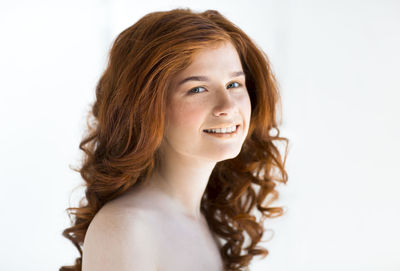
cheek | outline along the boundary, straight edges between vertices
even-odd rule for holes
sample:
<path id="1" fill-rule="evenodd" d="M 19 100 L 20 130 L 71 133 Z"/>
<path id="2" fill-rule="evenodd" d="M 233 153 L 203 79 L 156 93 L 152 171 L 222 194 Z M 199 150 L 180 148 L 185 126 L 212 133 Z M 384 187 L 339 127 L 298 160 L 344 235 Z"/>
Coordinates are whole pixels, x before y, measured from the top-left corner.
<path id="1" fill-rule="evenodd" d="M 180 130 L 185 129 L 187 133 L 195 130 L 192 129 L 200 130 L 204 116 L 204 108 L 199 103 L 195 103 L 185 102 L 187 103 L 179 102 L 172 102 L 168 108 L 167 114 L 168 122 L 168 127 L 174 127 L 174 130 Z"/>
<path id="2" fill-rule="evenodd" d="M 248 119 L 249 121 L 251 117 L 252 108 L 251 110 L 251 101 L 249 96 L 248 95 L 247 105 Z"/>
<path id="3" fill-rule="evenodd" d="M 244 117 L 245 119 L 248 124 L 251 116 L 251 101 L 249 96 L 247 92 L 246 95 L 245 95 L 241 98 L 239 102 L 242 113 L 243 112 Z"/>

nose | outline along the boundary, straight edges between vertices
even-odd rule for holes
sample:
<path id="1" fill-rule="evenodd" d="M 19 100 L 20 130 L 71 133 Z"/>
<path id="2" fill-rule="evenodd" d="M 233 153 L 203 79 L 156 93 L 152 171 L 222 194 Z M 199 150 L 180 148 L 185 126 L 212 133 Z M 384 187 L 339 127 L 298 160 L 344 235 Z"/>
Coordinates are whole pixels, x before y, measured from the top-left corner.
<path id="1" fill-rule="evenodd" d="M 235 114 L 237 110 L 237 106 L 235 101 L 233 97 L 229 94 L 229 90 L 224 89 L 226 90 L 217 91 L 216 97 L 216 101 L 215 105 L 213 109 L 213 114 L 218 117 L 219 116 L 224 116 L 235 115 Z"/>

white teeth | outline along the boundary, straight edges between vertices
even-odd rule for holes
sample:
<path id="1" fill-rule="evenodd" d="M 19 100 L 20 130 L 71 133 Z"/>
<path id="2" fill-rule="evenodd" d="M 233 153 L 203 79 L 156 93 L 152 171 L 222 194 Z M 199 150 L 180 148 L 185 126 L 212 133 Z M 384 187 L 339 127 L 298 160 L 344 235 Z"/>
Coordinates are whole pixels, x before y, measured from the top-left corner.
<path id="1" fill-rule="evenodd" d="M 205 131 L 213 133 L 231 133 L 235 131 L 236 131 L 236 126 L 232 126 L 232 127 L 223 128 L 211 129 L 208 130 L 207 128 Z"/>

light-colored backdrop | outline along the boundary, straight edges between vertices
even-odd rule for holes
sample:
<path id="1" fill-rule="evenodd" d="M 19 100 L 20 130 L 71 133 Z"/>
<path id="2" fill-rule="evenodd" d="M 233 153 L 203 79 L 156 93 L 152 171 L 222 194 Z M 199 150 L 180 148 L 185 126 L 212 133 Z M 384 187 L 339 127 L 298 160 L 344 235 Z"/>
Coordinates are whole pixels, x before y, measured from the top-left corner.
<path id="1" fill-rule="evenodd" d="M 217 9 L 245 31 L 269 56 L 281 85 L 283 112 L 281 134 L 291 139 L 287 164 L 289 179 L 287 185 L 278 186 L 281 198 L 275 205 L 287 207 L 287 214 L 270 222 L 265 226 L 275 232 L 272 240 L 264 244 L 270 251 L 269 256 L 260 262 L 257 257 L 250 270 L 293 271 L 400 271 L 400 176 L 399 172 L 400 134 L 400 82 L 399 77 L 400 49 L 400 1 L 381 0 L 371 1 L 340 0 L 266 1 L 143 1 L 46 1 L 1 1 L 0 6 L 0 124 L 0 213 L 0 270 L 57 270 L 61 265 L 73 263 L 78 253 L 74 246 L 60 234 L 69 223 L 65 209 L 79 200 L 83 190 L 78 189 L 70 196 L 72 189 L 81 183 L 80 175 L 68 168 L 79 164 L 80 154 L 78 147 L 85 123 L 85 117 L 94 96 L 95 85 L 106 64 L 107 54 L 114 37 L 148 12 L 187 6 L 196 10 Z"/>

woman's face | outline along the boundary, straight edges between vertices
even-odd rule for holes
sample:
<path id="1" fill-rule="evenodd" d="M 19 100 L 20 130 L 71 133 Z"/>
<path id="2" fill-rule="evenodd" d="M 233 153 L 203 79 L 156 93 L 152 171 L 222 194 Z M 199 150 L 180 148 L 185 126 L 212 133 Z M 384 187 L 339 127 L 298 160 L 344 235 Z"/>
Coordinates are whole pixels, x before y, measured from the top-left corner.
<path id="1" fill-rule="evenodd" d="M 181 155 L 193 158 L 209 160 L 216 162 L 236 157 L 239 153 L 248 131 L 251 113 L 251 103 L 245 83 L 245 77 L 238 53 L 231 43 L 227 42 L 216 47 L 212 47 L 200 50 L 196 53 L 190 66 L 175 76 L 168 92 L 166 123 L 166 128 L 162 145 L 166 151 L 173 151 Z M 236 127 L 239 125 L 236 131 L 232 134 L 222 134 L 208 133 L 203 130 L 214 128 Z"/>

